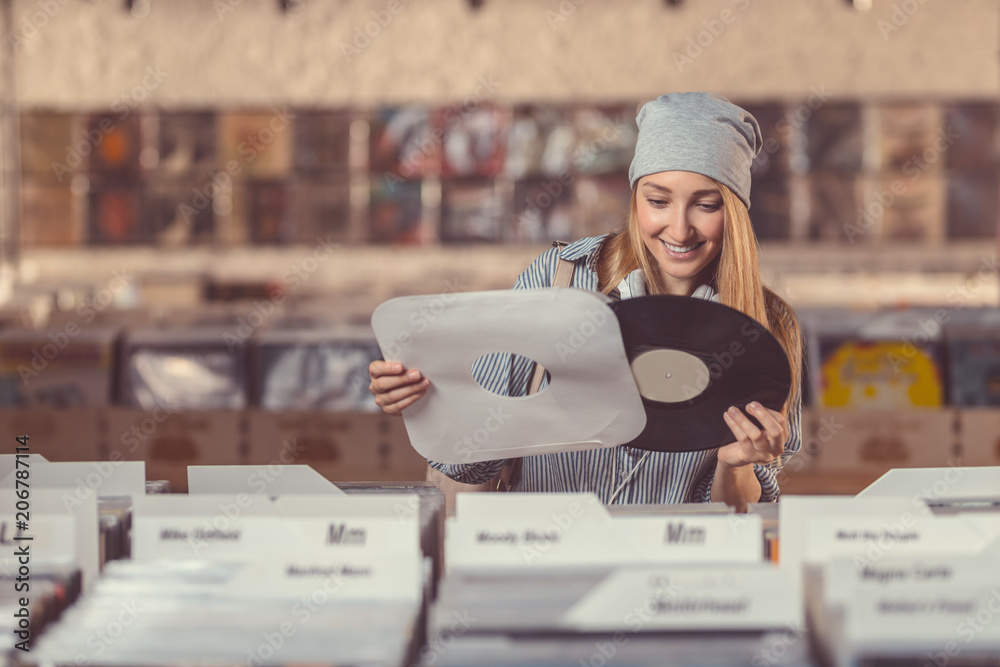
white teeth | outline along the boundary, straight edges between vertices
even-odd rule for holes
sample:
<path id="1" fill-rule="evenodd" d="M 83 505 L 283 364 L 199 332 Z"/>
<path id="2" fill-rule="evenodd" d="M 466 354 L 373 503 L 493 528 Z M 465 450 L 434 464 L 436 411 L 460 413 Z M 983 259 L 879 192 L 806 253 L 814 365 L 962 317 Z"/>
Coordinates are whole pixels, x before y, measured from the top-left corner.
<path id="1" fill-rule="evenodd" d="M 669 249 L 674 252 L 679 253 L 684 253 L 689 252 L 695 249 L 703 244 L 700 243 L 695 244 L 688 246 L 678 246 L 672 245 L 666 242 L 661 240 L 661 242 Z"/>

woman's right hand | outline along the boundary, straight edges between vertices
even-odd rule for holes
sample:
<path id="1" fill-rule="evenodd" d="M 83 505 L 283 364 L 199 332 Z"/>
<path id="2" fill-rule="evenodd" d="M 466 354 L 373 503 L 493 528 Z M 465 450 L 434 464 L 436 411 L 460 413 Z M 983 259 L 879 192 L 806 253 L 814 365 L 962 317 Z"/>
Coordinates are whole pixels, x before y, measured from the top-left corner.
<path id="1" fill-rule="evenodd" d="M 426 393 L 430 381 L 414 368 L 407 372 L 399 362 L 376 360 L 369 365 L 370 384 L 369 389 L 374 396 L 377 404 L 387 413 L 391 415 L 399 415 L 402 410 L 415 402 Z"/>

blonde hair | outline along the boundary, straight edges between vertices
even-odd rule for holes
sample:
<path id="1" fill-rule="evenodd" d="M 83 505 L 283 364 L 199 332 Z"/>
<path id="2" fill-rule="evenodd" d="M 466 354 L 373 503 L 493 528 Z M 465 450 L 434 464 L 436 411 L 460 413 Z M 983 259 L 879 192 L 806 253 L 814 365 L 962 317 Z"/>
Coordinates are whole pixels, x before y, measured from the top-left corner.
<path id="1" fill-rule="evenodd" d="M 757 242 L 746 206 L 728 187 L 713 179 L 722 196 L 724 216 L 723 244 L 720 254 L 709 266 L 712 273 L 712 286 L 718 293 L 722 303 L 748 315 L 766 328 L 780 343 L 788 358 L 792 371 L 792 384 L 786 407 L 799 391 L 802 363 L 802 345 L 801 334 L 796 318 L 787 303 L 763 284 L 760 274 Z M 606 239 L 602 246 L 598 263 L 599 291 L 609 294 L 633 269 L 642 268 L 648 294 L 663 294 L 667 291 L 656 261 L 644 243 L 638 225 L 636 189 L 632 190 L 629 215 L 623 229 Z"/>

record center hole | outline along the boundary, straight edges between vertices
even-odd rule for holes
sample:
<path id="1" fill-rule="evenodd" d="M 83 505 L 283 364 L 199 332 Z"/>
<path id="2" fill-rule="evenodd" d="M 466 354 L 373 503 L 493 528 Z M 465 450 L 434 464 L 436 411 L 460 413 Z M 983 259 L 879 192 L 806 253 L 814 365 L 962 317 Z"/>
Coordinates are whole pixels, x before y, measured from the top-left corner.
<path id="1" fill-rule="evenodd" d="M 509 377 L 507 370 L 512 366 L 525 378 L 523 384 L 525 394 L 530 383 L 532 369 L 535 363 L 531 358 L 507 352 L 492 352 L 481 356 L 473 362 L 470 370 L 475 381 L 483 388 L 499 396 L 508 397 L 507 386 Z M 539 393 L 546 388 L 551 379 L 550 373 L 544 369 L 542 384 Z M 492 386 L 483 383 L 488 381 Z"/>

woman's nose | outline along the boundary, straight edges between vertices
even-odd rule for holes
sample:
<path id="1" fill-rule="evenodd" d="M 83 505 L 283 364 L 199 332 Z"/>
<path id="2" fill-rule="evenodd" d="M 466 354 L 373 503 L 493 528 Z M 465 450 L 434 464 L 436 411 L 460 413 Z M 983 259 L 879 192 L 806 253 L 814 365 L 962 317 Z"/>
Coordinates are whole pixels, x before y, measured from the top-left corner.
<path id="1" fill-rule="evenodd" d="M 671 234 L 675 241 L 683 241 L 688 238 L 690 231 L 690 226 L 686 209 L 682 207 L 678 206 L 671 209 L 668 219 L 668 224 Z"/>

